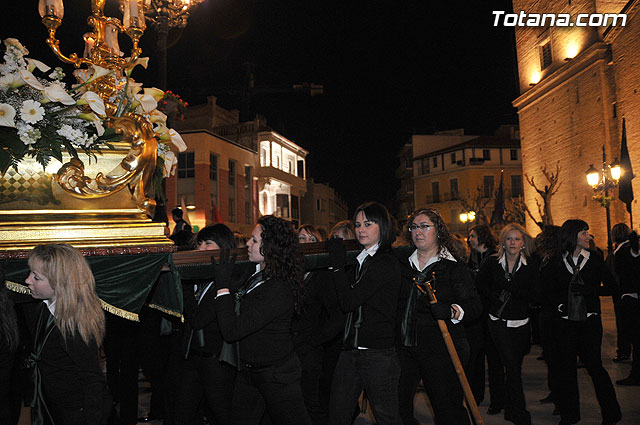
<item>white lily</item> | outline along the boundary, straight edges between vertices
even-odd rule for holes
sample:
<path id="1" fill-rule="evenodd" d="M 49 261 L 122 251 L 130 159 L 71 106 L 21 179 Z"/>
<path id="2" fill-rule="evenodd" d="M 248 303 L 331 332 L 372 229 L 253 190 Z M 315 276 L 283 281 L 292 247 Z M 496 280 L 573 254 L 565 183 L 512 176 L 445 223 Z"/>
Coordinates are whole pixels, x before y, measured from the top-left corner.
<path id="1" fill-rule="evenodd" d="M 59 83 L 53 83 L 44 89 L 44 93 L 46 97 L 51 101 L 59 102 L 65 105 L 75 105 L 76 101 L 71 97 Z"/>
<path id="2" fill-rule="evenodd" d="M 185 143 L 180 135 L 177 131 L 173 129 L 169 129 L 169 134 L 171 138 L 171 142 L 178 148 L 179 152 L 184 152 L 187 148 L 186 144 Z"/>
<path id="3" fill-rule="evenodd" d="M 158 101 L 164 97 L 165 93 L 164 91 L 154 87 L 150 88 L 144 88 L 144 94 L 152 97 L 157 101 Z"/>
<path id="4" fill-rule="evenodd" d="M 83 94 L 78 102 L 78 105 L 88 104 L 91 109 L 97 114 L 101 116 L 104 116 L 106 112 L 105 109 L 105 105 L 103 100 L 96 92 L 88 91 Z"/>
<path id="5" fill-rule="evenodd" d="M 0 77 L 0 89 L 5 90 L 9 88 L 16 88 L 24 85 L 24 82 L 18 73 L 12 73 L 11 74 L 5 75 Z"/>
<path id="6" fill-rule="evenodd" d="M 98 136 L 102 136 L 104 134 L 105 130 L 101 119 L 94 113 L 86 113 L 84 114 L 80 114 L 79 117 L 88 121 L 92 122 L 96 128 L 96 129 Z"/>
<path id="7" fill-rule="evenodd" d="M 27 55 L 29 53 L 28 51 L 17 39 L 13 38 L 8 38 L 3 41 L 5 45 L 8 49 L 11 45 L 16 47 L 21 51 L 23 55 Z"/>
<path id="8" fill-rule="evenodd" d="M 144 113 L 147 114 L 151 112 L 157 108 L 157 101 L 152 96 L 145 94 L 141 96 L 139 95 L 135 95 L 135 98 L 139 103 L 142 108 Z"/>
<path id="9" fill-rule="evenodd" d="M 44 87 L 37 79 L 32 73 L 25 69 L 20 69 L 18 72 L 23 81 L 35 89 L 40 91 L 44 90 Z"/>
<path id="10" fill-rule="evenodd" d="M 16 112 L 14 108 L 10 105 L 5 103 L 0 103 L 0 126 L 11 127 L 15 127 L 15 118 Z"/>
<path id="11" fill-rule="evenodd" d="M 172 151 L 168 151 L 163 154 L 164 165 L 163 172 L 163 178 L 167 178 L 174 174 L 177 163 L 177 157 Z"/>
<path id="12" fill-rule="evenodd" d="M 89 70 L 87 69 L 78 69 L 73 71 L 73 74 L 80 85 L 86 82 L 90 75 L 89 74 Z"/>
<path id="13" fill-rule="evenodd" d="M 138 94 L 141 90 L 143 85 L 143 83 L 139 83 L 132 79 L 129 79 L 127 87 L 127 94 L 129 97 L 133 97 Z"/>
<path id="14" fill-rule="evenodd" d="M 28 65 L 28 69 L 31 73 L 36 68 L 42 72 L 46 72 L 50 70 L 51 69 L 49 66 L 38 60 L 30 58 L 24 58 L 27 62 Z"/>
<path id="15" fill-rule="evenodd" d="M 155 109 L 149 113 L 149 119 L 151 123 L 156 124 L 161 124 L 166 127 L 166 122 L 167 118 L 166 114 L 165 114 L 157 109 Z"/>
<path id="16" fill-rule="evenodd" d="M 141 65 L 144 69 L 147 69 L 149 60 L 149 57 L 143 57 L 141 58 L 137 58 L 135 62 L 125 70 L 127 76 L 131 75 L 133 70 L 137 65 Z"/>

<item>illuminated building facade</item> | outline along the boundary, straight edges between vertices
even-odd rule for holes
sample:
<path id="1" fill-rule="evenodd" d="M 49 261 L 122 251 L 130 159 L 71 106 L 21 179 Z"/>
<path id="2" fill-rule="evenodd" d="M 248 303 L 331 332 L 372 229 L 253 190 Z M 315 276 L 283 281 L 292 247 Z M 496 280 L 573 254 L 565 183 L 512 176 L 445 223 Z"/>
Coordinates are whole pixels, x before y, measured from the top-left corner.
<path id="1" fill-rule="evenodd" d="M 570 218 L 580 218 L 588 222 L 599 246 L 606 247 L 606 220 L 604 210 L 592 199 L 593 191 L 586 181 L 585 173 L 591 163 L 600 168 L 602 161 L 602 146 L 606 149 L 607 163 L 620 156 L 622 119 L 626 118 L 627 138 L 632 165 L 640 168 L 640 68 L 640 25 L 638 11 L 640 1 L 597 1 L 575 0 L 568 2 L 514 0 L 513 5 L 514 12 L 525 11 L 529 13 L 566 13 L 575 18 L 579 13 L 627 13 L 626 26 L 612 25 L 601 27 L 538 27 L 516 26 L 515 33 L 518 65 L 520 96 L 512 102 L 518 110 L 521 138 L 523 171 L 540 182 L 545 182 L 541 167 L 555 168 L 557 162 L 560 166 L 560 189 L 551 201 L 554 224 L 560 224 Z M 612 224 L 629 220 L 622 203 L 616 200 L 611 207 Z M 535 211 L 537 194 L 532 187 L 524 186 L 524 198 L 529 208 Z M 530 232 L 537 233 L 539 228 L 528 217 L 526 226 Z M 636 216 L 639 212 L 635 200 L 632 209 Z"/>
<path id="2" fill-rule="evenodd" d="M 518 138 L 517 126 L 501 126 L 496 136 L 483 136 L 465 135 L 463 129 L 438 132 L 432 135 L 413 135 L 411 139 L 412 157 L 412 173 L 406 173 L 402 187 L 412 187 L 414 208 L 429 207 L 436 208 L 453 231 L 462 232 L 466 231 L 466 224 L 460 223 L 459 214 L 465 211 L 462 200 L 470 201 L 475 197 L 488 200 L 484 214 L 490 219 L 494 205 L 493 198 L 495 189 L 499 188 L 501 169 L 504 173 L 503 187 L 508 206 L 511 198 L 517 198 L 522 195 L 523 183 L 520 146 Z M 399 222 L 404 223 L 407 217 L 398 216 Z"/>

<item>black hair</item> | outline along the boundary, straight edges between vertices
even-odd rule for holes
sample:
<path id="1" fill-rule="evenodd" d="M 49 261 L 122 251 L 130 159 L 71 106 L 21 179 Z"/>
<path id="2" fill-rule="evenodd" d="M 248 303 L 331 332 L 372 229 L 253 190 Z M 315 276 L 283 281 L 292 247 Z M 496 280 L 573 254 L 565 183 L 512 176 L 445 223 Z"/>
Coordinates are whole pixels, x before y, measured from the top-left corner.
<path id="1" fill-rule="evenodd" d="M 631 230 L 625 223 L 618 223 L 612 227 L 611 232 L 611 236 L 613 243 L 617 245 L 628 240 Z"/>
<path id="2" fill-rule="evenodd" d="M 172 214 L 173 216 L 179 218 L 177 219 L 182 219 L 183 215 L 183 212 L 181 208 L 177 207 L 172 210 Z"/>
<path id="3" fill-rule="evenodd" d="M 236 240 L 234 234 L 229 227 L 221 223 L 218 223 L 213 225 L 207 226 L 198 232 L 196 239 L 196 244 L 207 241 L 213 241 L 222 249 L 227 249 L 236 248 L 237 246 Z"/>
<path id="4" fill-rule="evenodd" d="M 578 233 L 584 230 L 589 230 L 589 225 L 585 221 L 578 219 L 570 219 L 565 221 L 562 225 L 564 244 L 563 243 L 564 250 L 569 252 L 572 256 L 577 246 L 577 237 Z"/>
<path id="5" fill-rule="evenodd" d="M 0 264 L 0 346 L 7 347 L 11 353 L 17 349 L 19 341 L 19 335 L 18 324 L 14 304 L 5 285 L 5 279 L 4 270 Z"/>
<path id="6" fill-rule="evenodd" d="M 474 231 L 478 239 L 478 243 L 484 246 L 491 251 L 495 250 L 497 245 L 497 241 L 490 227 L 486 225 L 483 224 L 472 227 L 469 231 L 469 234 Z"/>
<path id="7" fill-rule="evenodd" d="M 262 239 L 260 251 L 264 258 L 264 275 L 265 279 L 275 278 L 286 281 L 294 295 L 296 312 L 299 312 L 299 308 L 301 304 L 301 293 L 300 289 L 304 275 L 304 259 L 300 250 L 300 246 L 297 233 L 294 229 L 292 223 L 281 218 L 271 215 L 261 216 L 257 223 L 261 226 L 261 237 Z"/>
<path id="8" fill-rule="evenodd" d="M 363 213 L 367 220 L 377 223 L 379 226 L 380 237 L 379 244 L 379 250 L 382 252 L 390 249 L 397 236 L 394 222 L 389 212 L 385 206 L 377 202 L 367 202 L 361 205 L 354 211 L 353 220 L 355 223 L 357 215 L 361 212 Z"/>

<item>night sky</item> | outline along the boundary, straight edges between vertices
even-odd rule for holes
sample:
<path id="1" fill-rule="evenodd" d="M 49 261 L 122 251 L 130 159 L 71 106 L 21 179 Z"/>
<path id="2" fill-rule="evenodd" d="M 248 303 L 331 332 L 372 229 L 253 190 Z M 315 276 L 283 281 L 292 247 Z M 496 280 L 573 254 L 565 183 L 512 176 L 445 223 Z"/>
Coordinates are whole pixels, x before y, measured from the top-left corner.
<path id="1" fill-rule="evenodd" d="M 427 134 L 434 131 L 465 127 L 467 134 L 491 134 L 500 123 L 516 123 L 516 114 L 510 103 L 518 95 L 512 28 L 493 27 L 492 10 L 511 10 L 511 2 L 502 0 L 489 2 L 450 1 L 446 2 L 412 1 L 205 0 L 193 13 L 181 34 L 172 32 L 169 39 L 179 38 L 168 51 L 168 87 L 192 104 L 204 103 L 207 95 L 217 95 L 220 105 L 230 110 L 241 106 L 239 93 L 245 83 L 244 63 L 253 63 L 255 71 L 255 84 L 263 93 L 252 97 L 252 110 L 266 116 L 271 127 L 310 152 L 307 158 L 307 176 L 331 185 L 342 195 L 352 209 L 364 200 L 377 200 L 391 206 L 399 184 L 394 179 L 397 152 L 412 134 Z M 44 43 L 46 32 L 37 12 L 37 0 L 5 3 L 0 38 L 16 37 L 26 45 L 33 57 L 53 66 L 59 65 Z M 82 53 L 82 33 L 89 29 L 85 22 L 90 10 L 90 1 L 66 0 L 64 21 L 58 32 L 63 51 Z M 149 86 L 158 85 L 154 30 L 148 29 L 143 38 L 143 55 L 151 57 L 149 70 L 135 72 L 133 77 Z M 324 85 L 324 95 L 313 97 L 284 92 L 280 89 L 305 82 Z M 121 40 L 121 50 L 128 51 L 125 35 Z M 107 15 L 122 17 L 115 9 L 109 9 Z"/>

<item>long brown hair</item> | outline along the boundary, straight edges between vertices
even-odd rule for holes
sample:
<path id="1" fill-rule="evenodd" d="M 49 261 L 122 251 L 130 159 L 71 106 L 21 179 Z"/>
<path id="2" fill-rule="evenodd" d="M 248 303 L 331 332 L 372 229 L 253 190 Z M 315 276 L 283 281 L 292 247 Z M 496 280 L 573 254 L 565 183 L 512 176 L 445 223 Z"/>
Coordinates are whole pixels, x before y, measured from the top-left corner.
<path id="1" fill-rule="evenodd" d="M 413 222 L 418 215 L 426 215 L 431 220 L 435 227 L 436 235 L 438 246 L 438 255 L 442 253 L 445 247 L 457 261 L 464 262 L 466 261 L 466 252 L 462 243 L 455 238 L 442 218 L 439 212 L 432 208 L 419 208 L 411 214 L 407 222 L 406 235 L 408 241 L 412 241 L 411 235 L 409 233 L 408 228 Z"/>
<path id="2" fill-rule="evenodd" d="M 36 269 L 46 276 L 55 294 L 55 322 L 64 338 L 75 335 L 77 331 L 85 343 L 89 343 L 93 338 L 99 346 L 104 335 L 105 325 L 105 317 L 95 290 L 95 280 L 90 268 L 83 256 L 76 249 L 66 244 L 43 244 L 35 247 L 29 254 L 28 263 L 31 270 Z"/>

